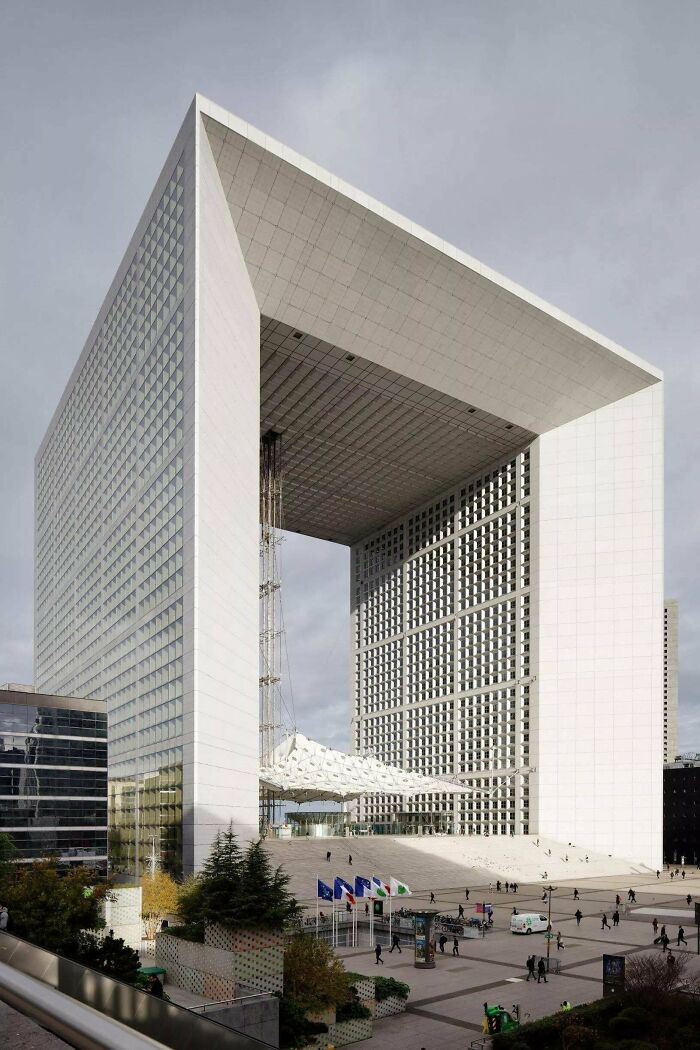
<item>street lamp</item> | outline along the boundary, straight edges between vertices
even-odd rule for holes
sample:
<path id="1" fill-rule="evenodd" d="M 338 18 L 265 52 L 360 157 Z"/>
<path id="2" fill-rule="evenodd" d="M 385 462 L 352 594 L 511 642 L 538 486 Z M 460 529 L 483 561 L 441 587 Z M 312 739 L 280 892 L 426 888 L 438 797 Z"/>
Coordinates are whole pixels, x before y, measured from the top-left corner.
<path id="1" fill-rule="evenodd" d="M 550 884 L 546 889 L 548 894 L 548 914 L 547 937 L 547 960 L 546 965 L 547 973 L 549 973 L 550 965 L 550 949 L 552 937 L 551 920 L 551 908 L 552 892 L 558 889 Z"/>

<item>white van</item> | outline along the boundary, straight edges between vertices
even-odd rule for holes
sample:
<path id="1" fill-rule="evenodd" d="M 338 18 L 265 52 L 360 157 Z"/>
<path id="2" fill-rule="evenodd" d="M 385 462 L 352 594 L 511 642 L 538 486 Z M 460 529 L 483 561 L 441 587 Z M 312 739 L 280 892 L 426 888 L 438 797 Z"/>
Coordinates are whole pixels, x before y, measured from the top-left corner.
<path id="1" fill-rule="evenodd" d="M 522 934 L 530 934 L 534 932 L 546 932 L 548 927 L 548 920 L 546 915 L 535 913 L 520 913 L 511 916 L 510 928 L 511 933 Z"/>

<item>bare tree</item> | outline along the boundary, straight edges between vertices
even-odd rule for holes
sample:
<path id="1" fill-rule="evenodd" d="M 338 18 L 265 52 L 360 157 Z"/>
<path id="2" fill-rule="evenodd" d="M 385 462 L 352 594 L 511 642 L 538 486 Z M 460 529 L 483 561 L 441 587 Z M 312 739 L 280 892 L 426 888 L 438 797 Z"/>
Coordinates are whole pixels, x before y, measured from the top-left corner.
<path id="1" fill-rule="evenodd" d="M 690 956 L 688 952 L 674 951 L 665 953 L 656 953 L 636 954 L 628 958 L 626 964 L 625 989 L 630 999 L 647 1007 L 660 997 L 668 997 L 682 991 L 694 994 L 700 993 L 700 979 L 690 969 Z"/>

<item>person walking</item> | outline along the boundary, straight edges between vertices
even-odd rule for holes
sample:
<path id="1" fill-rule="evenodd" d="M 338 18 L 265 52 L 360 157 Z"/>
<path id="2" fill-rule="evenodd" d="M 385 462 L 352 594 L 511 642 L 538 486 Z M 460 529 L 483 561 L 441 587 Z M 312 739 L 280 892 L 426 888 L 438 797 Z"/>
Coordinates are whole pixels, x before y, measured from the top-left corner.
<path id="1" fill-rule="evenodd" d="M 329 864 L 331 860 L 331 852 L 329 849 L 326 854 L 326 859 Z"/>
<path id="2" fill-rule="evenodd" d="M 433 891 L 431 891 L 430 894 L 430 902 L 432 905 L 435 901 L 435 896 Z"/>
<path id="3" fill-rule="evenodd" d="M 689 893 L 686 897 L 686 902 L 689 907 L 690 905 L 692 900 L 692 896 Z"/>
<path id="4" fill-rule="evenodd" d="M 660 879 L 660 870 L 657 869 L 656 874 L 657 879 Z"/>
<path id="5" fill-rule="evenodd" d="M 6 906 L 2 906 L 0 909 L 0 931 L 6 931 L 8 926 L 9 918 L 9 914 L 8 910 Z"/>
<path id="6" fill-rule="evenodd" d="M 616 896 L 616 907 L 619 908 L 621 901 L 620 895 L 618 893 Z"/>
<path id="7" fill-rule="evenodd" d="M 393 953 L 394 949 L 398 949 L 399 953 L 403 953 L 401 948 L 399 939 L 399 935 L 393 932 L 392 937 L 392 944 L 389 954 Z"/>
<path id="8" fill-rule="evenodd" d="M 668 946 L 670 942 L 668 935 L 665 932 L 660 935 L 660 942 L 662 949 L 663 954 L 668 950 Z"/>
<path id="9" fill-rule="evenodd" d="M 508 881 L 506 881 L 505 884 L 505 892 L 508 893 L 509 891 L 509 887 L 510 885 Z"/>
<path id="10" fill-rule="evenodd" d="M 447 942 L 447 938 L 443 933 L 439 939 L 439 946 L 440 952 L 444 954 L 444 949 Z"/>
<path id="11" fill-rule="evenodd" d="M 501 891 L 501 881 L 499 880 L 497 880 L 496 885 L 496 891 L 500 893 Z"/>
<path id="12" fill-rule="evenodd" d="M 537 967 L 538 978 L 537 979 L 537 983 L 540 983 L 543 979 L 545 984 L 547 983 L 546 970 L 544 959 L 540 957 Z"/>
<path id="13" fill-rule="evenodd" d="M 577 909 L 575 913 L 576 923 L 577 921 L 577 926 L 580 926 L 582 915 L 580 909 Z"/>
<path id="14" fill-rule="evenodd" d="M 679 947 L 681 943 L 685 944 L 687 947 L 687 942 L 684 935 L 684 929 L 682 925 L 678 927 L 677 942 L 677 947 Z"/>
<path id="15" fill-rule="evenodd" d="M 658 928 L 658 921 L 656 917 L 652 920 L 653 933 L 655 938 L 657 936 Z"/>
<path id="16" fill-rule="evenodd" d="M 615 927 L 619 926 L 620 920 L 620 915 L 618 910 L 616 909 L 612 916 L 613 920 L 613 926 Z"/>
<path id="17" fill-rule="evenodd" d="M 577 901 L 580 899 L 579 894 L 578 888 L 574 888 L 573 897 L 574 900 Z"/>
<path id="18" fill-rule="evenodd" d="M 556 937 L 556 942 L 557 950 L 564 950 L 565 946 L 563 944 L 562 935 L 560 931 L 558 931 Z"/>
<path id="19" fill-rule="evenodd" d="M 452 953 L 453 957 L 459 957 L 459 942 L 457 936 L 454 936 L 453 941 L 453 946 Z"/>
<path id="20" fill-rule="evenodd" d="M 535 981 L 535 958 L 534 954 L 528 957 L 526 962 L 528 974 L 526 980 L 528 982 L 531 978 Z"/>
<path id="21" fill-rule="evenodd" d="M 468 902 L 469 898 L 470 892 L 469 888 L 465 888 L 465 898 Z"/>
<path id="22" fill-rule="evenodd" d="M 685 879 L 686 875 L 685 870 L 682 870 L 681 876 L 683 880 Z"/>
<path id="23" fill-rule="evenodd" d="M 547 900 L 547 892 L 545 891 L 543 891 L 542 898 L 541 897 L 542 902 L 546 902 Z"/>
<path id="24" fill-rule="evenodd" d="M 608 922 L 606 913 L 602 913 L 602 921 L 601 930 L 605 929 L 606 928 L 610 929 L 611 928 Z"/>
<path id="25" fill-rule="evenodd" d="M 381 944 L 377 943 L 375 947 L 375 952 L 376 964 L 380 964 L 384 965 L 383 959 L 381 958 L 382 954 L 382 948 Z"/>
<path id="26" fill-rule="evenodd" d="M 636 905 L 636 891 L 632 890 L 631 893 L 630 903 L 635 903 Z"/>
<path id="27" fill-rule="evenodd" d="M 352 866 L 353 864 L 353 859 L 351 854 L 349 854 L 348 858 L 348 862 L 349 866 Z"/>
<path id="28" fill-rule="evenodd" d="M 516 893 L 517 892 L 518 884 L 516 883 L 512 883 L 512 889 L 513 893 Z"/>
<path id="29" fill-rule="evenodd" d="M 464 909 L 461 903 L 458 906 L 458 918 L 461 919 L 464 917 Z"/>

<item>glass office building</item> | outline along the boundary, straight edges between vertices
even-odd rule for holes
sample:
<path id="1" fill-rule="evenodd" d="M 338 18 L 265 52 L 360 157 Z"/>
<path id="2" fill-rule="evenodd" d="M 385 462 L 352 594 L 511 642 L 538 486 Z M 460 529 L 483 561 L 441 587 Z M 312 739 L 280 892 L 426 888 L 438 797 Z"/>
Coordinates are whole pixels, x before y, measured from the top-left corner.
<path id="1" fill-rule="evenodd" d="M 53 854 L 63 863 L 85 863 L 99 867 L 107 866 L 107 714 L 104 702 L 48 695 L 9 688 L 0 690 L 0 830 L 10 835 L 17 851 L 16 861 L 27 862 Z"/>

